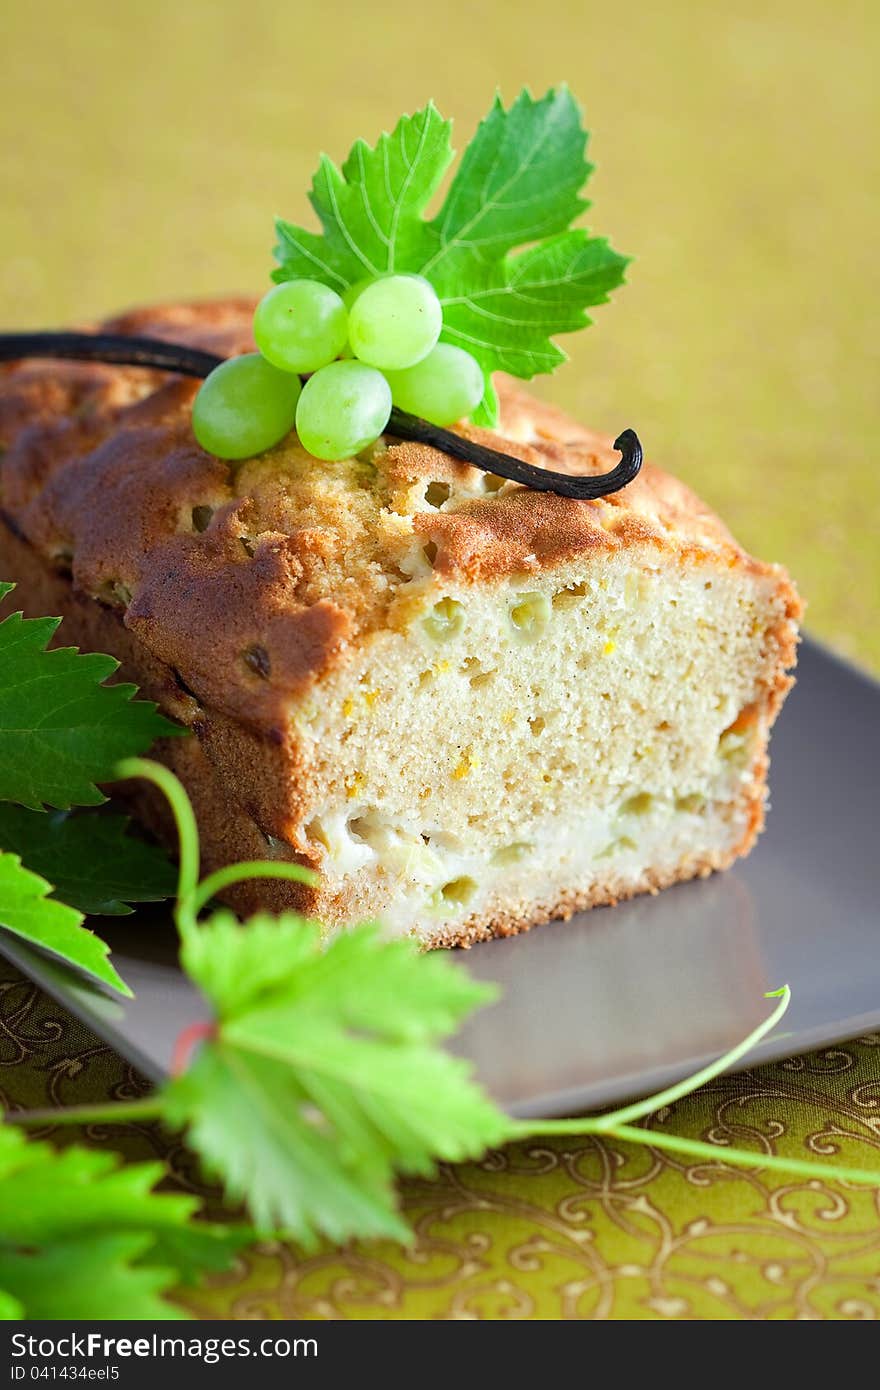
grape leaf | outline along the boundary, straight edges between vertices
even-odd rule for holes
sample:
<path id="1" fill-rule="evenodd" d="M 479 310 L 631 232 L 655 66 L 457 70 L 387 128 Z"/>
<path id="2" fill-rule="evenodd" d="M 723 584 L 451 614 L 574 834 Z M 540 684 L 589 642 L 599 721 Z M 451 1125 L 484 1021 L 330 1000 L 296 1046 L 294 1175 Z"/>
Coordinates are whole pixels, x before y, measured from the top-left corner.
<path id="1" fill-rule="evenodd" d="M 324 230 L 320 238 L 280 219 L 277 224 L 279 243 L 274 252 L 281 266 L 273 279 L 319 278 L 339 291 L 367 276 L 410 269 L 424 256 L 432 240 L 421 215 L 453 157 L 450 141 L 451 122 L 444 121 L 432 102 L 412 116 L 402 116 L 391 135 L 384 133 L 372 149 L 363 139 L 356 142 L 341 170 L 325 154 L 312 183 L 310 199 Z"/>
<path id="2" fill-rule="evenodd" d="M 165 1225 L 154 1230 L 154 1243 L 150 1252 L 151 1262 L 175 1270 L 176 1282 L 190 1287 L 198 1284 L 200 1275 L 207 1273 L 222 1273 L 230 1268 L 239 1252 L 254 1243 L 257 1238 L 255 1230 L 249 1225 L 220 1225 L 199 1220 L 183 1225 Z"/>
<path id="3" fill-rule="evenodd" d="M 240 1246 L 252 1237 L 241 1227 L 228 1229 L 191 1221 L 199 1202 L 188 1195 L 158 1194 L 150 1190 L 165 1173 L 162 1163 L 121 1165 L 118 1155 L 74 1146 L 57 1152 L 49 1144 L 26 1140 L 15 1127 L 0 1124 L 0 1182 L 4 1199 L 0 1209 L 0 1317 L 79 1319 L 119 1317 L 121 1311 L 129 1318 L 176 1318 L 185 1316 L 159 1295 L 174 1285 L 191 1279 L 198 1270 L 227 1268 Z"/>
<path id="4" fill-rule="evenodd" d="M 324 156 L 310 195 L 324 231 L 321 236 L 279 221 L 274 280 L 314 277 L 340 290 L 361 279 L 390 271 L 421 273 L 432 282 L 443 304 L 444 324 L 440 339 L 465 348 L 480 362 L 485 377 L 485 395 L 473 418 L 482 425 L 497 425 L 498 406 L 491 375 L 500 369 L 525 379 L 554 370 L 566 357 L 552 339 L 590 324 L 585 309 L 607 301 L 610 291 L 622 283 L 628 259 L 613 251 L 605 240 L 567 229 L 588 205 L 580 193 L 592 169 L 585 157 L 587 136 L 576 101 L 563 85 L 537 100 L 524 90 L 507 109 L 498 97 L 465 151 L 438 215 L 426 222 L 422 216 L 450 161 L 449 128 L 432 106 L 400 121 L 391 136 L 383 135 L 374 149 L 358 141 L 341 170 Z"/>
<path id="5" fill-rule="evenodd" d="M 36 810 L 46 803 L 64 810 L 73 804 L 96 805 L 105 799 L 94 783 L 111 780 L 118 760 L 146 750 L 155 739 L 185 732 L 162 717 L 151 702 L 131 699 L 137 688 L 129 684 L 104 685 L 119 665 L 109 655 L 80 653 L 76 648 L 45 649 L 60 622 L 53 618 L 27 619 L 15 612 L 0 623 L 0 800 L 13 801 Z"/>
<path id="6" fill-rule="evenodd" d="M 77 910 L 47 897 L 53 886 L 41 877 L 25 869 L 17 855 L 0 852 L 0 925 L 28 943 L 50 951 L 66 962 L 75 966 L 127 996 L 133 994 L 107 959 L 109 948 L 100 938 L 82 925 L 83 917 Z"/>
<path id="7" fill-rule="evenodd" d="M 132 912 L 129 903 L 161 900 L 174 894 L 177 873 L 162 849 L 126 833 L 130 823 L 128 817 L 98 814 L 45 813 L 0 803 L 0 849 L 16 853 L 26 868 L 50 879 L 54 886 L 51 896 L 85 914 L 122 915 Z"/>
<path id="8" fill-rule="evenodd" d="M 481 363 L 488 383 L 495 369 L 526 378 L 552 370 L 567 358 L 549 335 L 573 331 L 591 323 L 584 308 L 606 302 L 610 292 L 622 282 L 626 259 L 612 250 L 603 238 L 590 238 L 584 231 L 576 230 L 563 233 L 511 258 L 474 269 L 464 276 L 453 260 L 438 268 L 438 290 L 444 303 L 443 339 L 467 350 Z M 485 397 L 477 423 L 496 424 L 497 404 Z"/>
<path id="9" fill-rule="evenodd" d="M 354 1235 L 410 1239 L 410 1230 L 394 1208 L 394 1172 L 429 1173 L 436 1158 L 454 1161 L 479 1154 L 506 1135 L 510 1123 L 470 1080 L 468 1064 L 430 1046 L 489 993 L 446 959 L 420 956 L 410 941 L 383 942 L 374 926 L 363 926 L 344 933 L 322 950 L 319 927 L 288 914 L 279 919 L 253 918 L 242 930 L 230 915 L 220 912 L 188 937 L 181 956 L 188 973 L 212 1001 L 218 1016 L 216 1035 L 202 1045 L 190 1067 L 164 1090 L 163 1109 L 170 1124 L 184 1128 L 205 1165 L 223 1178 L 230 1198 L 246 1200 L 258 1228 L 283 1230 L 311 1246 L 319 1233 L 340 1242 Z"/>
<path id="10" fill-rule="evenodd" d="M 464 153 L 441 210 L 431 224 L 438 244 L 422 272 L 431 278 L 438 266 L 453 261 L 482 263 L 500 259 L 511 250 L 565 230 L 589 204 L 579 196 L 593 169 L 584 158 L 587 140 L 577 103 L 564 85 L 536 100 L 524 89 L 507 111 L 498 95 Z"/>
<path id="11" fill-rule="evenodd" d="M 77 1320 L 118 1318 L 122 1309 L 127 1320 L 181 1319 L 187 1315 L 160 1297 L 175 1281 L 173 1271 L 139 1264 L 151 1245 L 149 1235 L 104 1233 L 61 1240 L 34 1251 L 0 1249 L 0 1284 L 14 1290 L 21 1312 L 12 1316 L 42 1320 L 68 1319 Z"/>
<path id="12" fill-rule="evenodd" d="M 23 1305 L 17 1300 L 0 1289 L 0 1320 L 22 1319 L 25 1315 Z"/>

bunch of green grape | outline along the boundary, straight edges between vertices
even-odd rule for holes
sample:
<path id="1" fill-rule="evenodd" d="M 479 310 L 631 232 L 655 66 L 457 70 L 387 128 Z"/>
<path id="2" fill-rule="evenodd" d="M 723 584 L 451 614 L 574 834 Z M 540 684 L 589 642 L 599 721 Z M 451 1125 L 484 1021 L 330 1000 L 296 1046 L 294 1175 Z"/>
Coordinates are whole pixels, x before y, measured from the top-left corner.
<path id="1" fill-rule="evenodd" d="M 393 406 L 443 426 L 471 413 L 484 395 L 483 370 L 467 351 L 439 340 L 443 324 L 441 304 L 430 282 L 416 274 L 394 274 L 352 285 L 342 297 L 320 282 L 302 279 L 281 283 L 267 293 L 257 307 L 252 328 L 259 351 L 228 360 L 211 372 L 200 389 L 193 406 L 193 429 L 198 442 L 207 451 L 223 459 L 244 459 L 274 446 L 295 427 L 302 446 L 318 459 L 336 461 L 356 455 L 374 442 L 386 429 Z"/>

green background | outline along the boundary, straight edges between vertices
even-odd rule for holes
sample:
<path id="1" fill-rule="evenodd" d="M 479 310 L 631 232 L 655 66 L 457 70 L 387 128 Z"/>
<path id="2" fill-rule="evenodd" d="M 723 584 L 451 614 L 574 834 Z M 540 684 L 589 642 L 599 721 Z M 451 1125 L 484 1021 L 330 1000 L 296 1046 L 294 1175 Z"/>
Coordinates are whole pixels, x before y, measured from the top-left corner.
<path id="1" fill-rule="evenodd" d="M 565 0 L 448 0 L 441 6 L 346 1 L 308 6 L 268 0 L 51 0 L 5 7 L 0 65 L 0 322 L 9 326 L 48 326 L 93 318 L 137 301 L 261 289 L 267 282 L 274 213 L 308 219 L 305 191 L 320 149 L 341 159 L 357 135 L 372 137 L 431 96 L 455 122 L 459 150 L 499 86 L 508 99 L 526 82 L 537 92 L 564 78 L 585 105 L 595 161 L 590 224 L 636 258 L 628 285 L 572 345 L 572 363 L 539 388 L 602 430 L 637 427 L 652 458 L 685 477 L 717 508 L 749 548 L 789 565 L 809 603 L 808 624 L 842 651 L 880 669 L 880 632 L 872 616 L 880 579 L 876 305 L 880 230 L 880 7 L 875 0 L 735 0 L 731 3 Z"/>

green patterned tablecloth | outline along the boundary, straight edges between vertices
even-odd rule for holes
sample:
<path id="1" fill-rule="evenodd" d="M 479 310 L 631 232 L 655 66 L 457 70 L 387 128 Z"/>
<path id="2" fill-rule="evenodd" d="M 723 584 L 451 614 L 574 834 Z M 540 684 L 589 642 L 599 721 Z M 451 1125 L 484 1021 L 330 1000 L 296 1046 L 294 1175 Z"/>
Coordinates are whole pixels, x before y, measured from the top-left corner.
<path id="1" fill-rule="evenodd" d="M 287 1245 L 262 1246 L 245 1254 L 233 1271 L 180 1301 L 199 1317 L 272 1318 L 873 1319 L 880 1317 L 880 1192 L 815 1178 L 793 1178 L 724 1166 L 724 1143 L 759 1147 L 771 1152 L 840 1160 L 880 1171 L 880 1035 L 874 1035 L 717 1081 L 655 1120 L 719 1145 L 718 1164 L 694 1163 L 658 1151 L 593 1139 L 517 1144 L 473 1164 L 442 1168 L 434 1180 L 407 1183 L 401 1197 L 418 1239 L 410 1251 L 380 1242 L 303 1256 Z M 9 1108 L 78 1103 L 101 1097 L 128 1098 L 146 1089 L 137 1073 L 10 966 L 0 960 L 0 1101 Z M 195 1183 L 187 1153 L 152 1126 L 95 1126 L 84 1137 L 137 1158 L 165 1156 L 183 1187 Z"/>

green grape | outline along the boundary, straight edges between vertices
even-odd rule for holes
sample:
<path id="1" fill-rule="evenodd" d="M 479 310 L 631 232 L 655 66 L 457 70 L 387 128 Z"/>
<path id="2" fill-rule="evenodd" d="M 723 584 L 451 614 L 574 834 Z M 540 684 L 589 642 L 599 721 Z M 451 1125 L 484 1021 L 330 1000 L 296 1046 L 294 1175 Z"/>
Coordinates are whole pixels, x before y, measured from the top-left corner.
<path id="1" fill-rule="evenodd" d="M 289 372 L 306 373 L 315 371 L 334 360 L 344 347 L 348 336 L 348 315 L 341 297 L 321 282 L 303 279 L 280 283 L 269 291 L 258 304 L 253 321 L 254 338 L 264 357 L 276 367 Z"/>
<path id="2" fill-rule="evenodd" d="M 365 277 L 350 285 L 342 293 L 342 300 L 349 315 L 355 301 L 366 288 L 375 282 L 375 277 Z M 355 357 L 348 339 L 338 355 L 341 359 L 348 359 Z"/>
<path id="3" fill-rule="evenodd" d="M 483 398 L 484 380 L 481 367 L 472 355 L 459 347 L 441 341 L 419 362 L 406 370 L 386 373 L 396 407 L 441 426 L 449 424 L 470 414 Z"/>
<path id="4" fill-rule="evenodd" d="M 354 456 L 374 441 L 386 428 L 391 410 L 391 390 L 383 375 L 377 370 L 358 361 L 342 360 L 329 364 L 309 378 L 302 390 L 296 413 L 296 428 L 301 442 L 308 452 L 321 460 L 336 461 Z"/>
<path id="5" fill-rule="evenodd" d="M 301 385 L 298 378 L 273 366 L 257 352 L 229 359 L 213 370 L 201 386 L 193 404 L 192 423 L 195 436 L 202 448 L 219 458 L 232 460 L 251 457 L 277 444 L 294 426 Z"/>
<path id="6" fill-rule="evenodd" d="M 364 277 L 347 287 L 342 293 L 343 302 L 349 314 L 355 301 L 366 288 L 375 282 L 375 277 Z"/>
<path id="7" fill-rule="evenodd" d="M 363 289 L 352 301 L 349 316 L 349 341 L 355 356 L 365 363 L 383 370 L 398 370 L 412 366 L 426 356 L 437 342 L 442 326 L 442 309 L 437 295 L 428 281 L 418 275 L 391 275 L 377 280 Z"/>

